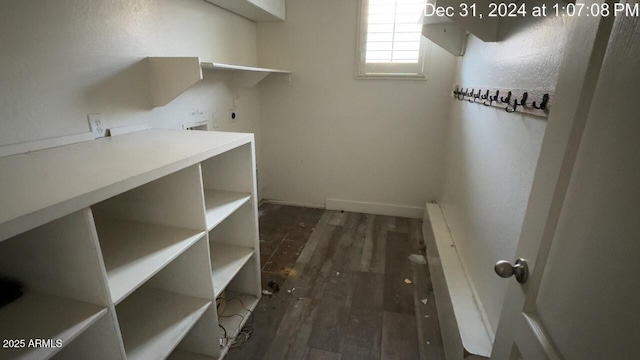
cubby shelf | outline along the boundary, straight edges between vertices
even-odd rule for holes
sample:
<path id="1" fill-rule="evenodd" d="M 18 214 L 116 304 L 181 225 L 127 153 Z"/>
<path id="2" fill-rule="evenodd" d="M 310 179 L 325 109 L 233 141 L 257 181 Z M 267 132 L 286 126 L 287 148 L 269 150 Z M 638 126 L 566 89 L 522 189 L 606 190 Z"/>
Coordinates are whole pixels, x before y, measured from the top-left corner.
<path id="1" fill-rule="evenodd" d="M 237 192 L 205 189 L 204 191 L 206 212 L 206 218 L 207 228 L 209 231 L 215 227 L 232 214 L 239 208 L 250 200 L 252 194 Z"/>
<path id="2" fill-rule="evenodd" d="M 206 232 L 200 232 L 193 230 L 131 222 L 117 222 L 113 221 L 98 228 L 101 245 L 111 293 L 113 301 L 117 304 L 143 283 L 204 236 Z"/>
<path id="3" fill-rule="evenodd" d="M 227 333 L 227 337 L 235 337 L 246 323 L 257 305 L 259 298 L 250 295 L 242 294 L 230 291 L 226 291 L 225 294 L 226 303 L 223 312 L 219 316 L 219 324 L 224 327 Z M 228 345 L 222 352 L 225 354 L 229 349 Z"/>
<path id="4" fill-rule="evenodd" d="M 103 307 L 56 296 L 27 291 L 20 298 L 0 309 L 0 333 L 4 339 L 56 339 L 60 339 L 64 345 L 70 342 L 99 319 L 107 313 L 107 309 Z M 61 349 L 56 347 L 29 347 L 26 343 L 24 348 L 15 351 L 3 349 L 3 354 L 12 359 L 42 359 L 50 357 Z"/>
<path id="5" fill-rule="evenodd" d="M 229 283 L 248 261 L 254 253 L 254 249 L 245 247 L 224 244 L 210 243 L 211 251 L 212 273 L 214 284 L 215 294 L 217 298 L 226 287 Z"/>
<path id="6" fill-rule="evenodd" d="M 181 295 L 157 289 L 143 287 L 139 289 L 128 298 L 115 308 L 118 316 L 128 359 L 162 359 L 167 357 L 212 303 L 210 300 Z"/>
<path id="7" fill-rule="evenodd" d="M 203 70 L 222 71 L 228 71 L 233 72 L 233 78 L 235 85 L 243 87 L 252 87 L 256 85 L 270 74 L 290 74 L 290 72 L 285 70 L 253 67 L 220 63 L 209 61 L 201 61 L 199 57 L 148 57 L 147 60 L 149 68 L 151 93 L 154 107 L 164 106 L 195 84 L 203 79 Z"/>

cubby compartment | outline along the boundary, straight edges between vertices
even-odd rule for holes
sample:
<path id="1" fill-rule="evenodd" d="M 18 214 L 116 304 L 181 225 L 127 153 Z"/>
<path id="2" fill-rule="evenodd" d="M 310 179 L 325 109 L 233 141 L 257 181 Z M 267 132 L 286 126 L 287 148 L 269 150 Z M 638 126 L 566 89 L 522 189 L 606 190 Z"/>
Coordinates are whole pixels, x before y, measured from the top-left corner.
<path id="1" fill-rule="evenodd" d="M 102 360 L 125 359 L 124 351 L 122 347 L 120 337 L 113 331 L 114 325 L 112 314 L 107 314 L 98 320 L 85 331 L 53 357 L 53 360 L 74 360 L 83 359 Z"/>
<path id="2" fill-rule="evenodd" d="M 213 304 L 213 290 L 211 278 L 206 272 L 210 267 L 207 255 L 208 249 L 206 238 L 202 238 L 115 307 L 121 330 L 127 359 L 165 359 Z"/>
<path id="3" fill-rule="evenodd" d="M 162 269 L 179 255 L 205 236 L 206 227 L 203 215 L 204 210 L 200 168 L 195 165 L 159 179 L 99 203 L 92 207 L 107 274 L 111 296 L 115 304 L 119 303 L 148 279 Z"/>
<path id="4" fill-rule="evenodd" d="M 0 278 L 20 284 L 22 295 L 4 306 L 0 308 L 0 338 L 17 340 L 24 339 L 27 343 L 20 349 L 2 349 L 2 359 L 26 358 L 41 359 L 49 359 L 100 319 L 109 319 L 109 300 L 106 292 L 104 271 L 100 266 L 99 251 L 91 211 L 86 208 L 16 236 L 0 243 Z M 46 347 L 28 347 L 31 340 L 50 340 Z M 116 337 L 116 330 L 112 321 L 104 330 L 107 336 Z"/>
<path id="5" fill-rule="evenodd" d="M 254 213 L 254 205 L 251 200 L 245 204 L 211 231 L 209 235 L 212 270 L 213 279 L 216 297 L 223 291 L 232 280 L 249 261 L 258 252 L 255 240 L 257 236 L 257 230 L 253 219 Z"/>
<path id="6" fill-rule="evenodd" d="M 258 264 L 259 259 L 258 253 L 254 253 L 248 261 L 228 285 L 220 296 L 220 309 L 218 312 L 219 323 L 221 327 L 220 332 L 220 338 L 224 337 L 225 331 L 227 338 L 231 339 L 237 336 L 240 331 L 248 321 L 260 298 L 260 280 Z M 228 344 L 222 351 L 223 355 L 228 351 L 230 344 Z"/>
<path id="7" fill-rule="evenodd" d="M 251 200 L 254 192 L 254 163 L 252 144 L 249 143 L 209 159 L 201 163 L 205 201 L 207 230 L 210 230 L 215 227 L 239 208 Z"/>
<path id="8" fill-rule="evenodd" d="M 216 336 L 219 328 L 216 307 L 214 304 L 208 308 L 200 319 L 193 327 L 168 358 L 170 360 L 217 360 L 221 354 L 221 348 Z"/>

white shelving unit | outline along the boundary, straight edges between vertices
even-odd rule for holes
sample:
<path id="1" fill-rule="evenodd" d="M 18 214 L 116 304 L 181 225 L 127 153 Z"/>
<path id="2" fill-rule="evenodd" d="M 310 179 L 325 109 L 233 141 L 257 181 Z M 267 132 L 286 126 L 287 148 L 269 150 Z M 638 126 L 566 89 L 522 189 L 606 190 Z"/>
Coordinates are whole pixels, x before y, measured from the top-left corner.
<path id="1" fill-rule="evenodd" d="M 153 105 L 157 107 L 166 105 L 189 88 L 198 82 L 203 79 L 203 70 L 232 72 L 235 85 L 242 87 L 252 87 L 257 85 L 258 83 L 271 74 L 278 74 L 290 76 L 291 72 L 284 70 L 252 67 L 220 63 L 209 61 L 201 61 L 199 57 L 148 57 L 147 59 L 149 70 L 151 94 L 153 101 Z"/>
<path id="2" fill-rule="evenodd" d="M 260 283 L 254 145 L 253 134 L 184 131 L 178 130 L 149 130 L 84 143 L 0 158 L 0 199 L 16 206 L 0 209 L 0 278 L 13 280 L 21 285 L 23 295 L 0 309 L 0 338 L 32 338 L 61 340 L 60 346 L 14 350 L 0 349 L 0 359 L 147 359 L 178 358 L 221 359 L 228 349 L 220 347 L 220 325 L 225 326 L 229 334 L 237 334 L 245 322 L 228 320 L 227 315 L 246 320 L 247 311 L 231 299 L 238 296 L 251 311 L 260 298 Z M 229 304 L 219 318 L 215 302 L 218 296 L 225 298 Z"/>

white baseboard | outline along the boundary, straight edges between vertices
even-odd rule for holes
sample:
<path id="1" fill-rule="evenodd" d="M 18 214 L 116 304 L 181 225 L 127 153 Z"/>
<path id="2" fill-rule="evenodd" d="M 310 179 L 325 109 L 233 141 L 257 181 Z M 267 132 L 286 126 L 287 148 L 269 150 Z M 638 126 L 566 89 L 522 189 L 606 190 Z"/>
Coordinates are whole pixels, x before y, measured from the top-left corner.
<path id="1" fill-rule="evenodd" d="M 15 144 L 0 146 L 0 157 L 3 157 L 18 154 L 50 148 L 62 146 L 92 140 L 94 139 L 94 135 L 91 131 L 86 133 L 83 133 L 59 137 L 39 140 Z"/>
<path id="2" fill-rule="evenodd" d="M 362 213 L 409 218 L 422 219 L 425 209 L 424 207 L 418 207 L 402 205 L 354 201 L 326 198 L 326 210 L 337 210 Z"/>
<path id="3" fill-rule="evenodd" d="M 290 206 L 304 207 L 309 208 L 314 208 L 325 209 L 325 206 L 321 204 L 315 204 L 303 203 L 287 201 L 279 200 L 265 199 L 260 200 L 260 205 L 264 203 L 268 203 L 272 204 Z"/>

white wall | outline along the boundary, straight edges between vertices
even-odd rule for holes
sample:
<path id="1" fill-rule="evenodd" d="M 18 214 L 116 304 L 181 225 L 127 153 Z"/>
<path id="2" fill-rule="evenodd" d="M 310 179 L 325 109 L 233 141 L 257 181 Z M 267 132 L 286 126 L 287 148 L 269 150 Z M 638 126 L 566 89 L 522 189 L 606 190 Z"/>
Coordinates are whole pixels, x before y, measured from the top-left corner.
<path id="1" fill-rule="evenodd" d="M 428 61 L 428 81 L 354 80 L 358 2 L 354 0 L 297 0 L 287 2 L 287 22 L 258 25 L 258 58 L 261 66 L 289 69 L 293 72 L 291 83 L 273 78 L 267 79 L 260 89 L 262 127 L 264 146 L 265 198 L 308 204 L 324 204 L 326 198 L 423 207 L 426 201 L 435 199 L 439 194 L 443 171 L 444 141 L 450 101 L 448 94 L 452 86 L 455 62 L 453 57 L 433 45 Z"/>
<path id="2" fill-rule="evenodd" d="M 478 295 L 492 329 L 496 330 L 508 282 L 497 277 L 492 269 L 495 262 L 502 259 L 513 262 L 546 123 L 544 119 L 527 115 L 509 114 L 502 110 L 462 101 L 453 101 L 447 148 L 446 166 L 441 203 L 459 254 Z M 481 86 L 539 90 L 554 90 L 566 40 L 567 18 L 548 17 L 539 19 L 507 19 L 502 22 L 500 32 L 501 42 L 485 43 L 470 36 L 466 54 L 458 63 L 457 83 L 465 87 Z"/>
<path id="3" fill-rule="evenodd" d="M 205 72 L 205 79 L 166 106 L 153 109 L 148 88 L 148 75 L 143 59 L 148 56 L 197 56 L 219 62 L 252 65 L 257 64 L 256 27 L 254 23 L 201 0 L 91 0 L 3 0 L 0 5 L 0 146 L 10 144 L 88 132 L 87 113 L 103 113 L 107 124 L 112 127 L 148 122 L 161 127 L 180 128 L 183 123 L 191 123 L 217 116 L 221 130 L 259 132 L 259 102 L 257 89 L 242 90 L 239 102 L 241 117 L 233 125 L 228 122 L 228 111 L 234 102 L 228 74 Z"/>

